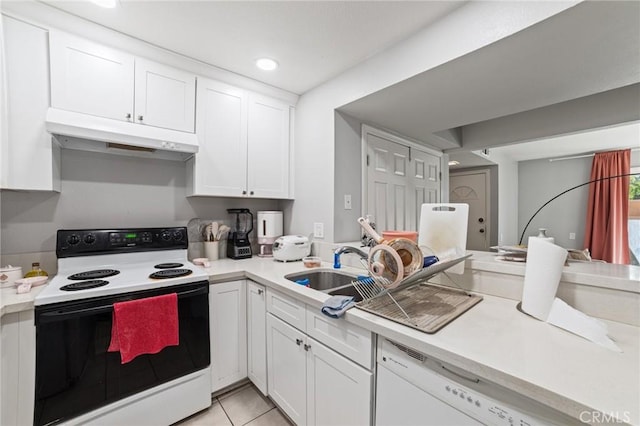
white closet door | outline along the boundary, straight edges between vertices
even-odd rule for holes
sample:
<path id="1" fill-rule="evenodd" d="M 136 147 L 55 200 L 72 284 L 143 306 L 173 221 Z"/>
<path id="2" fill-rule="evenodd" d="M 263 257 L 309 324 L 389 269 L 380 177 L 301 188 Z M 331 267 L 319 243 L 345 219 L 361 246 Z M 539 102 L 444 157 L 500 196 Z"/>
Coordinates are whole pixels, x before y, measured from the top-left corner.
<path id="1" fill-rule="evenodd" d="M 409 230 L 409 224 L 407 207 L 410 194 L 408 189 L 409 179 L 409 148 L 375 135 L 369 134 L 368 139 L 368 195 L 367 213 L 374 215 L 376 225 L 378 230 Z"/>
<path id="2" fill-rule="evenodd" d="M 365 214 L 373 215 L 378 230 L 418 230 L 422 203 L 441 202 L 441 156 L 436 152 L 399 137 L 368 126 L 363 126 L 363 136 L 367 154 L 366 187 Z"/>

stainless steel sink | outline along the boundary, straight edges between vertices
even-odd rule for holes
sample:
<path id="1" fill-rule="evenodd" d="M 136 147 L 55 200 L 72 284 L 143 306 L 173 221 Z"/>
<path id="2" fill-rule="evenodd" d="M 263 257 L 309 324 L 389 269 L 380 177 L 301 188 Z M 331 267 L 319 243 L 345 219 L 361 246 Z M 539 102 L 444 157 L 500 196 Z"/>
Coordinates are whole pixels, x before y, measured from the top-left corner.
<path id="1" fill-rule="evenodd" d="M 350 285 L 343 286 L 332 290 L 327 293 L 330 295 L 353 296 L 355 302 L 359 302 L 363 300 L 362 296 L 358 292 L 352 284 L 348 284 Z"/>
<path id="2" fill-rule="evenodd" d="M 308 279 L 308 286 L 313 289 L 326 292 L 329 290 L 348 285 L 354 280 L 356 279 L 356 275 L 346 273 L 331 269 L 315 269 L 286 275 L 285 278 L 291 281 L 298 282 Z"/>

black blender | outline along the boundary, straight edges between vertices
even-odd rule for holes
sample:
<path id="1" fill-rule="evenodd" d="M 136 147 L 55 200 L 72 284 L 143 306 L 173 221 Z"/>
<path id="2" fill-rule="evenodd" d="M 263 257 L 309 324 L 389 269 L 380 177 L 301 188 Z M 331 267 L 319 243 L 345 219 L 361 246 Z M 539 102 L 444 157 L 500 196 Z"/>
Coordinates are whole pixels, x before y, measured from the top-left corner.
<path id="1" fill-rule="evenodd" d="M 248 234 L 253 230 L 253 216 L 249 209 L 243 208 L 238 208 L 236 209 L 227 209 L 228 213 L 236 217 L 232 219 L 231 228 L 227 243 L 227 257 L 234 259 L 243 259 L 252 257 L 252 252 Z"/>

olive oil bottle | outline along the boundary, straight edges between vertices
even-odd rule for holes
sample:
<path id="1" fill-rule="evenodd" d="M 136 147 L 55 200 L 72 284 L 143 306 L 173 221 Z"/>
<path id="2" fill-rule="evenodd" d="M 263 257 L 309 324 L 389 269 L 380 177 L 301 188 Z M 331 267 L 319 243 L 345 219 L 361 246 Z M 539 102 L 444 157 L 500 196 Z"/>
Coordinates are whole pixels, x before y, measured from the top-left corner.
<path id="1" fill-rule="evenodd" d="M 41 270 L 40 264 L 39 262 L 36 262 L 32 263 L 32 269 L 28 272 L 26 273 L 24 277 L 27 278 L 41 276 L 48 276 L 48 273 L 42 269 Z"/>

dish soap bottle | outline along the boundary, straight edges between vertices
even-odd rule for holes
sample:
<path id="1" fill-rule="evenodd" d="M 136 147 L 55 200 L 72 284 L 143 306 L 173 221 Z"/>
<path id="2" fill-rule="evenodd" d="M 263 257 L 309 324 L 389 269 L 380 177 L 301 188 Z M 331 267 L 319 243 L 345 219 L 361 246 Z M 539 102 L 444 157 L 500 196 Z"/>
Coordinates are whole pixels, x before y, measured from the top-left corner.
<path id="1" fill-rule="evenodd" d="M 39 276 L 48 276 L 47 272 L 41 269 L 40 264 L 39 262 L 35 262 L 33 263 L 32 264 L 32 269 L 28 272 L 26 273 L 24 277 L 27 278 Z"/>

